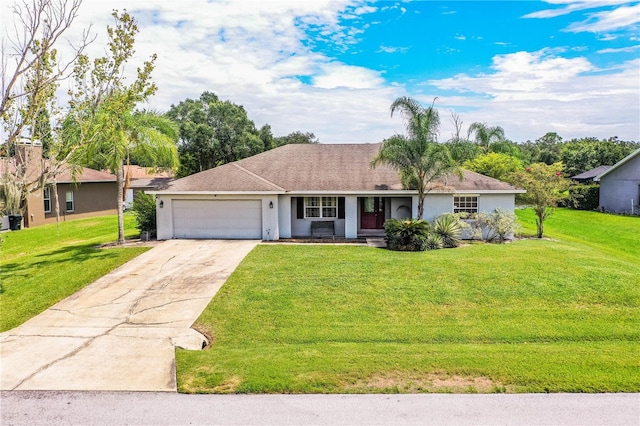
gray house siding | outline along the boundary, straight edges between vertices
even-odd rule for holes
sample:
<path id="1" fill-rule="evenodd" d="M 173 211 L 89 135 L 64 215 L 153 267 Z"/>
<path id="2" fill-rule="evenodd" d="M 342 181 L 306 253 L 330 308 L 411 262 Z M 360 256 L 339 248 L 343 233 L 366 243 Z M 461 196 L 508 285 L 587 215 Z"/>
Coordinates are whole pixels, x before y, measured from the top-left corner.
<path id="1" fill-rule="evenodd" d="M 601 208 L 607 211 L 626 213 L 630 213 L 633 211 L 636 215 L 639 211 L 640 183 L 640 154 L 636 156 L 600 178 L 600 196 L 599 201 Z"/>

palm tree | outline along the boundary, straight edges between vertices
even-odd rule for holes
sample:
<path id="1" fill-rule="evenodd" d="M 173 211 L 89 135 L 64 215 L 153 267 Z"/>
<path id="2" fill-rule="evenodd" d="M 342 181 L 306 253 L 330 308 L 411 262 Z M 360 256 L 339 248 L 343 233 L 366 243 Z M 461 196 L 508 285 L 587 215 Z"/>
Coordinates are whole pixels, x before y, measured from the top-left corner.
<path id="1" fill-rule="evenodd" d="M 484 154 L 490 152 L 490 146 L 492 143 L 504 140 L 504 131 L 502 127 L 498 126 L 487 126 L 487 124 L 483 122 L 474 122 L 469 126 L 468 133 L 469 140 L 473 134 L 475 136 L 474 140 L 484 150 Z"/>
<path id="2" fill-rule="evenodd" d="M 124 166 L 133 157 L 143 165 L 157 167 L 163 169 L 175 169 L 178 164 L 178 156 L 176 144 L 179 133 L 177 125 L 170 119 L 151 111 L 125 112 L 118 115 L 109 110 L 110 102 L 107 102 L 96 118 L 95 139 L 82 153 L 85 162 L 89 159 L 94 162 L 101 163 L 107 169 L 116 176 L 118 192 L 117 196 L 118 218 L 118 244 L 124 244 L 124 193 L 125 183 Z M 113 98 L 116 103 L 118 98 Z"/>
<path id="3" fill-rule="evenodd" d="M 373 167 L 379 164 L 386 164 L 398 170 L 404 187 L 408 189 L 414 189 L 418 191 L 418 218 L 423 218 L 424 210 L 424 199 L 432 183 L 439 178 L 457 169 L 457 167 L 445 145 L 437 143 L 437 136 L 440 123 L 438 111 L 432 105 L 425 109 L 420 103 L 409 97 L 400 97 L 393 102 L 390 109 L 392 118 L 397 111 L 404 117 L 407 132 L 406 136 L 397 134 L 383 141 L 380 150 L 371 163 Z"/>

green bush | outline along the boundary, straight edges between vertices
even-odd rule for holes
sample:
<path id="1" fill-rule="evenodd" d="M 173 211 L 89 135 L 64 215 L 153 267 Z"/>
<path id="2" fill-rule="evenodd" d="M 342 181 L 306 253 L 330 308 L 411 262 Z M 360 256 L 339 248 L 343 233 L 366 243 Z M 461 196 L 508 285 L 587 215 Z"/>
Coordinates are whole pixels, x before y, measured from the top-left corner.
<path id="1" fill-rule="evenodd" d="M 590 184 L 586 185 L 575 185 L 569 189 L 569 193 L 570 199 L 569 206 L 579 210 L 596 210 L 599 205 L 599 184 Z"/>
<path id="2" fill-rule="evenodd" d="M 136 218 L 137 223 L 136 228 L 142 232 L 148 232 L 155 233 L 157 228 L 156 223 L 156 211 L 155 196 L 141 192 L 138 192 L 135 197 L 133 203 L 132 210 Z"/>
<path id="3" fill-rule="evenodd" d="M 519 230 L 520 226 L 517 218 L 514 213 L 499 208 L 490 214 L 483 212 L 478 215 L 478 223 L 485 233 L 485 240 L 490 241 L 496 241 L 502 243 L 507 240 L 512 238 Z"/>
<path id="4" fill-rule="evenodd" d="M 430 233 L 428 237 L 426 238 L 425 243 L 425 249 L 428 250 L 435 250 L 443 248 L 443 243 L 442 239 L 439 234 L 434 233 Z"/>
<path id="5" fill-rule="evenodd" d="M 384 228 L 386 236 L 387 248 L 391 250 L 402 251 L 422 251 L 426 250 L 426 243 L 430 227 L 428 222 L 423 220 L 415 219 L 400 220 L 394 219 L 389 219 L 384 223 Z"/>
<path id="6" fill-rule="evenodd" d="M 448 248 L 453 248 L 459 246 L 461 239 L 462 226 L 458 218 L 451 214 L 443 214 L 435 219 L 433 225 L 433 233 L 439 236 L 443 247 Z"/>

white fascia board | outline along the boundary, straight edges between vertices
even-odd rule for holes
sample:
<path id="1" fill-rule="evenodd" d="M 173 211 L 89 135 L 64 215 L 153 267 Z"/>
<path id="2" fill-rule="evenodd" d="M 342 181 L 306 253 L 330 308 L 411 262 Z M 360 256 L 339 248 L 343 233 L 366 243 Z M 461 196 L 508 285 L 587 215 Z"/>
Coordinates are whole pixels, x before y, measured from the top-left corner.
<path id="1" fill-rule="evenodd" d="M 417 192 L 414 190 L 383 190 L 375 191 L 377 190 L 365 191 L 314 191 L 311 190 L 307 191 L 290 191 L 286 194 L 294 196 L 301 195 L 346 195 L 369 196 L 403 195 L 406 196 L 415 195 Z"/>
<path id="2" fill-rule="evenodd" d="M 272 195 L 276 195 L 285 194 L 285 191 L 262 191 L 258 192 L 254 191 L 173 191 L 167 190 L 169 191 L 144 191 L 148 194 L 164 196 L 162 195 L 166 195 L 172 196 L 179 195 L 241 195 L 245 196 L 249 195 L 253 196 Z"/>
<path id="3" fill-rule="evenodd" d="M 523 189 L 515 189 L 511 190 L 460 190 L 451 192 L 457 194 L 509 194 L 526 193 L 527 191 Z M 440 192 L 443 193 L 451 193 L 449 192 Z M 434 192 L 436 191 L 431 191 Z"/>

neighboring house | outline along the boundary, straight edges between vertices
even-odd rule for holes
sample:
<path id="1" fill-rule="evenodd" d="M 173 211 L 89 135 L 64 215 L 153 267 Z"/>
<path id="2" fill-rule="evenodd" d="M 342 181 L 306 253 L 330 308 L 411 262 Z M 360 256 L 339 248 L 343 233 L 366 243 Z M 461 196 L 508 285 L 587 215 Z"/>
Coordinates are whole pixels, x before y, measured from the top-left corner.
<path id="1" fill-rule="evenodd" d="M 597 167 L 585 172 L 578 174 L 570 178 L 578 182 L 586 184 L 594 182 L 594 179 L 612 167 L 608 165 L 604 165 Z"/>
<path id="2" fill-rule="evenodd" d="M 417 216 L 418 197 L 416 190 L 403 190 L 397 171 L 383 165 L 373 168 L 369 164 L 379 150 L 380 144 L 294 144 L 283 146 L 260 154 L 173 181 L 166 190 L 150 192 L 156 194 L 158 239 L 185 238 L 230 238 L 275 240 L 282 238 L 314 236 L 314 230 L 331 231 L 331 235 L 349 238 L 382 234 L 384 221 L 390 218 L 404 219 Z M 524 192 L 506 183 L 466 170 L 462 181 L 455 175 L 439 183 L 426 197 L 424 219 L 431 219 L 445 212 L 490 212 L 498 208 L 513 212 L 515 194 Z"/>
<path id="3" fill-rule="evenodd" d="M 624 213 L 638 214 L 640 210 L 640 149 L 638 149 L 595 178 L 594 180 L 600 182 L 600 207 L 606 211 Z"/>
<path id="4" fill-rule="evenodd" d="M 166 189 L 170 182 L 174 180 L 173 173 L 166 171 L 159 171 L 150 167 L 143 167 L 135 165 L 129 165 L 124 167 L 125 171 L 125 177 L 127 181 L 125 193 L 125 209 L 131 208 L 135 196 L 138 192 L 142 192 Z"/>
<path id="5" fill-rule="evenodd" d="M 87 168 L 81 168 L 74 181 L 69 170 L 64 170 L 56 177 L 59 205 L 60 219 L 64 220 L 117 213 L 117 188 L 116 177 L 111 174 Z M 56 219 L 51 182 L 28 196 L 26 210 L 24 214 L 22 227 L 31 227 L 54 222 Z M 30 159 L 30 165 L 29 176 L 40 176 L 43 167 L 47 167 L 47 160 L 42 160 L 42 146 L 37 144 L 24 144 L 17 147 L 22 152 L 22 157 Z M 4 170 L 12 167 L 11 161 L 3 161 L 0 167 Z"/>

